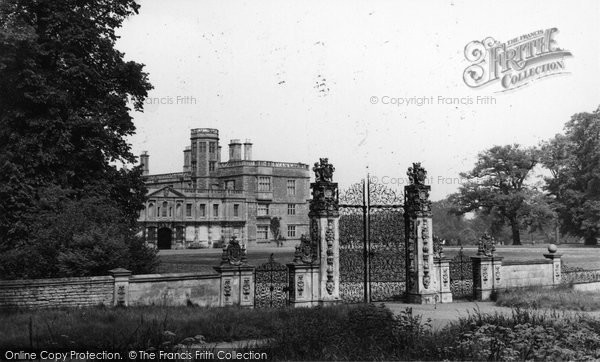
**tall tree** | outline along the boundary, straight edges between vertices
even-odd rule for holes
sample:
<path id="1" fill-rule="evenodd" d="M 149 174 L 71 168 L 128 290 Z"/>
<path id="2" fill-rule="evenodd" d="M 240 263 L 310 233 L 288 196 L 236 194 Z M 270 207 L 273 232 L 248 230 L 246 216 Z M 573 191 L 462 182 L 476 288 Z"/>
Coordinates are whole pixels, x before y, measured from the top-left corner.
<path id="1" fill-rule="evenodd" d="M 592 113 L 585 112 L 572 115 L 571 120 L 566 123 L 564 135 L 559 134 L 542 145 L 542 164 L 551 171 L 551 177 L 546 178 L 546 188 L 555 198 L 554 204 L 559 218 L 561 231 L 565 233 L 570 233 L 583 238 L 588 245 L 596 245 L 600 232 L 600 107 Z"/>
<path id="2" fill-rule="evenodd" d="M 140 110 L 151 86 L 141 64 L 124 60 L 124 54 L 115 49 L 116 31 L 127 17 L 137 13 L 139 7 L 134 0 L 3 0 L 0 4 L 0 253 L 11 253 L 25 243 L 34 244 L 37 233 L 34 221 L 50 207 L 58 217 L 71 215 L 74 206 L 67 202 L 56 203 L 46 202 L 56 193 L 74 202 L 93 199 L 95 205 L 105 204 L 107 209 L 116 210 L 119 219 L 99 221 L 121 224 L 132 230 L 145 193 L 139 170 L 120 169 L 115 165 L 134 163 L 135 158 L 125 138 L 135 132 L 130 109 Z M 69 242 L 65 239 L 59 248 L 68 248 Z"/>
<path id="3" fill-rule="evenodd" d="M 513 245 L 521 245 L 520 234 L 520 218 L 525 209 L 526 192 L 527 188 L 525 181 L 532 170 L 538 162 L 538 151 L 534 148 L 522 148 L 516 145 L 495 146 L 479 154 L 477 163 L 471 172 L 461 173 L 461 177 L 467 180 L 460 188 L 458 194 L 453 194 L 450 199 L 456 206 L 459 213 L 465 213 L 473 211 L 481 211 L 488 215 L 492 215 L 497 220 L 510 226 L 512 234 Z"/>

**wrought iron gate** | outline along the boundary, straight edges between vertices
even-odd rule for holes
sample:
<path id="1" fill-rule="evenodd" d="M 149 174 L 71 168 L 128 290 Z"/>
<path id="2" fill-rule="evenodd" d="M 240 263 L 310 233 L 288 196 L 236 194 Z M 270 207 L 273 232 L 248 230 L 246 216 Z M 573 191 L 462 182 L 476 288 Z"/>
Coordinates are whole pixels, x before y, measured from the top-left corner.
<path id="1" fill-rule="evenodd" d="M 372 184 L 368 178 L 361 183 L 354 185 L 340 195 L 340 218 L 339 222 L 340 236 L 340 296 L 346 302 L 379 301 L 398 300 L 405 291 L 406 272 L 405 267 L 403 206 L 399 195 L 391 189 L 381 184 Z"/>
<path id="2" fill-rule="evenodd" d="M 264 308 L 283 307 L 287 305 L 288 299 L 288 270 L 287 266 L 279 263 L 274 260 L 273 254 L 271 253 L 269 261 L 256 267 L 255 272 L 255 308 Z"/>
<path id="3" fill-rule="evenodd" d="M 450 260 L 450 289 L 454 299 L 469 299 L 473 297 L 473 273 L 472 262 L 469 255 L 465 255 L 462 245 L 457 255 Z"/>

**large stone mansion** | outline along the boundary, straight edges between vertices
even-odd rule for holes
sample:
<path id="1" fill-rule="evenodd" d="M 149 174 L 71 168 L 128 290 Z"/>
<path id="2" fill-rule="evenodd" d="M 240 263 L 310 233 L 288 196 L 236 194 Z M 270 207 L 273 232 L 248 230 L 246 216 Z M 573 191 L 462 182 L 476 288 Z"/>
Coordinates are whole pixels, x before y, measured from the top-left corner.
<path id="1" fill-rule="evenodd" d="M 205 128 L 191 129 L 191 145 L 184 150 L 184 164 L 182 172 L 163 174 L 149 174 L 149 155 L 145 151 L 141 156 L 144 178 L 148 191 L 148 199 L 144 209 L 140 213 L 139 221 L 145 241 L 161 249 L 220 246 L 222 241 L 236 235 L 243 244 L 252 246 L 273 241 L 272 217 L 280 220 L 279 235 L 296 243 L 302 234 L 308 233 L 309 170 L 308 164 L 252 160 L 252 144 L 249 139 L 243 143 L 237 139 L 230 140 L 228 161 L 222 162 L 218 129 Z"/>

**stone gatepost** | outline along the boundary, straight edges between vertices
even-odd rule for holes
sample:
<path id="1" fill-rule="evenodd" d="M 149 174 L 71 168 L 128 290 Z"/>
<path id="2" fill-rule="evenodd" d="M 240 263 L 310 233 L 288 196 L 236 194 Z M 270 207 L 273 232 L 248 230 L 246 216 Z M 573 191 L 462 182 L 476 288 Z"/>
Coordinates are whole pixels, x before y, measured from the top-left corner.
<path id="1" fill-rule="evenodd" d="M 502 266 L 502 258 L 495 255 L 495 239 L 486 233 L 479 241 L 478 251 L 476 256 L 471 257 L 473 274 L 473 298 L 478 301 L 485 301 L 490 300 L 493 292 L 501 288 L 502 284 L 501 274 Z"/>
<path id="2" fill-rule="evenodd" d="M 234 235 L 228 244 L 224 246 L 222 256 L 221 264 L 213 268 L 221 275 L 220 294 L 220 306 L 227 306 L 236 305 L 250 308 L 254 306 L 254 288 L 255 284 L 254 277 L 254 266 L 247 265 L 246 250 L 239 242 Z"/>
<path id="3" fill-rule="evenodd" d="M 434 236 L 433 244 L 434 258 L 434 268 L 436 271 L 437 281 L 439 284 L 436 289 L 438 292 L 438 302 L 443 303 L 451 303 L 453 300 L 450 288 L 450 258 L 444 257 L 443 248 L 440 239 Z"/>
<path id="4" fill-rule="evenodd" d="M 291 306 L 296 307 L 309 307 L 317 305 L 319 301 L 319 292 L 320 288 L 319 279 L 319 270 L 317 250 L 316 244 L 313 244 L 308 236 L 302 234 L 300 244 L 296 248 L 293 263 L 287 264 L 289 276 L 289 301 Z"/>
<path id="5" fill-rule="evenodd" d="M 440 283 L 434 269 L 434 261 L 432 227 L 431 201 L 429 199 L 430 186 L 425 184 L 426 172 L 419 163 L 413 163 L 413 167 L 409 167 L 407 174 L 410 184 L 405 187 L 405 201 L 404 206 L 406 255 L 407 287 L 406 285 L 408 303 L 427 304 L 433 304 L 440 301 L 439 289 Z"/>
<path id="6" fill-rule="evenodd" d="M 316 263 L 318 267 L 318 300 L 319 304 L 335 303 L 341 301 L 339 290 L 339 215 L 338 184 L 331 181 L 334 170 L 333 165 L 329 164 L 327 158 L 321 158 L 319 163 L 315 163 L 313 170 L 315 174 L 315 182 L 311 183 L 312 195 L 309 214 L 310 224 L 310 238 L 312 247 L 316 248 Z"/>
<path id="7" fill-rule="evenodd" d="M 114 306 L 128 306 L 129 286 L 129 282 L 132 272 L 126 269 L 122 268 L 115 268 L 117 269 L 110 270 L 109 273 L 114 279 L 113 305 Z"/>
<path id="8" fill-rule="evenodd" d="M 555 244 L 550 244 L 548 247 L 548 253 L 544 253 L 543 256 L 548 259 L 552 260 L 553 280 L 554 285 L 560 284 L 562 280 L 561 267 L 561 258 L 562 254 L 557 254 L 557 248 Z"/>

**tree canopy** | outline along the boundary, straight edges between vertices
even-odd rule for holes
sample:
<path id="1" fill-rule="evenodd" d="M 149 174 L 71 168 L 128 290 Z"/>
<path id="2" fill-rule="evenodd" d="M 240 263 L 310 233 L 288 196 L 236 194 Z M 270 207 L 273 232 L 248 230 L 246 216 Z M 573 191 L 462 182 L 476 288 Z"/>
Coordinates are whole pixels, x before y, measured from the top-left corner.
<path id="1" fill-rule="evenodd" d="M 553 205 L 557 212 L 562 233 L 569 233 L 584 238 L 586 244 L 596 245 L 600 232 L 600 108 L 591 113 L 584 112 L 573 115 L 565 126 L 565 135 L 559 134 L 542 145 L 542 164 L 551 171 L 551 176 L 546 178 L 546 189 L 554 198 Z"/>
<path id="2" fill-rule="evenodd" d="M 538 151 L 534 148 L 523 148 L 515 143 L 515 145 L 495 146 L 479 154 L 477 163 L 473 169 L 466 173 L 461 173 L 461 177 L 467 180 L 460 188 L 458 192 L 450 197 L 451 202 L 455 205 L 458 213 L 462 214 L 473 211 L 480 211 L 492 216 L 499 223 L 507 223 L 511 228 L 513 245 L 521 245 L 519 219 L 525 212 L 528 186 L 524 182 L 538 162 Z"/>
<path id="3" fill-rule="evenodd" d="M 117 167 L 118 164 L 133 164 L 136 160 L 125 138 L 135 132 L 130 110 L 142 110 L 143 101 L 151 87 L 142 64 L 124 60 L 124 54 L 115 48 L 116 32 L 126 18 L 137 13 L 139 8 L 134 0 L 34 0 L 4 0 L 0 4 L 0 257 L 2 265 L 23 264 L 21 259 L 36 254 L 50 265 L 58 263 L 59 257 L 75 260 L 80 257 L 69 253 L 84 244 L 94 242 L 99 245 L 115 238 L 114 230 L 126 231 L 121 239 L 123 255 L 130 256 L 134 249 L 145 255 L 144 246 L 134 239 L 135 221 L 144 200 L 145 190 L 139 169 L 129 170 Z M 68 272 L 48 268 L 50 274 L 88 274 L 113 264 L 105 263 L 97 268 L 82 270 L 74 267 Z M 68 223 L 75 215 L 78 208 L 90 220 L 88 224 L 74 225 Z M 31 271 L 19 273 L 7 267 L 2 267 L 0 273 L 31 275 Z M 40 235 L 41 228 L 57 238 L 51 243 Z M 91 217 L 102 212 L 111 212 L 111 218 Z M 51 246 L 59 253 L 42 252 Z M 62 231 L 57 228 L 66 221 Z M 108 252 L 108 246 L 98 247 Z M 123 263 L 131 258 L 119 258 Z M 150 252 L 148 262 L 153 263 Z"/>

